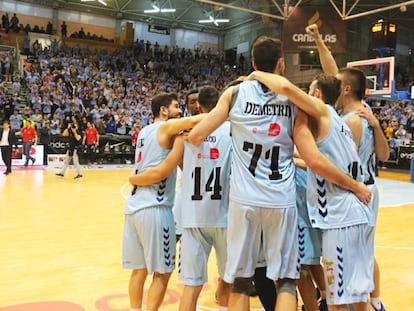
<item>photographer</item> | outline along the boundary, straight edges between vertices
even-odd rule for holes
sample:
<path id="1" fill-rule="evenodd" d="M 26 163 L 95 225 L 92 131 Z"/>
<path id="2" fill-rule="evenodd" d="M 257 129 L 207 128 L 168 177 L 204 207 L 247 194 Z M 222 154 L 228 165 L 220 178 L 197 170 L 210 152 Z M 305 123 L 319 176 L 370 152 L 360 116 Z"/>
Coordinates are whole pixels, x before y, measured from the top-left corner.
<path id="1" fill-rule="evenodd" d="M 81 167 L 80 169 L 78 150 L 79 146 L 81 146 L 82 142 L 82 137 L 79 132 L 78 125 L 76 118 L 72 116 L 71 121 L 73 122 L 68 123 L 67 127 L 63 131 L 62 135 L 69 138 L 69 147 L 66 154 L 63 167 L 60 173 L 55 174 L 58 176 L 64 177 L 66 171 L 71 160 L 73 159 L 73 163 L 77 170 L 77 175 L 73 178 L 77 179 L 83 177 L 81 173 Z"/>

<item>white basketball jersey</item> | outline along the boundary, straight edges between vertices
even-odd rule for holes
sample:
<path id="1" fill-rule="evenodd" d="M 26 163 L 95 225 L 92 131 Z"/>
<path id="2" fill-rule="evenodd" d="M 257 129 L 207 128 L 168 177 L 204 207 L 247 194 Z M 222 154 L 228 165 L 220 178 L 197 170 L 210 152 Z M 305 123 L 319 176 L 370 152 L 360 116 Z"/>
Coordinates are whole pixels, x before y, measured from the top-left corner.
<path id="1" fill-rule="evenodd" d="M 296 198 L 293 157 L 294 144 L 293 139 L 293 125 L 297 110 L 296 106 L 289 101 L 287 97 L 270 91 L 257 81 L 246 81 L 233 89 L 239 91 L 233 94 L 233 103 L 229 115 L 231 123 L 232 143 L 232 162 L 230 182 L 230 198 L 242 204 L 273 208 L 296 207 Z"/>
<path id="2" fill-rule="evenodd" d="M 231 142 L 230 131 L 230 123 L 227 121 L 207 137 L 204 142 L 198 145 L 193 145 L 185 141 L 184 160 L 183 158 L 182 186 L 179 200 L 181 208 L 182 228 L 227 227 L 227 218 L 229 187 L 230 161 Z"/>
<path id="3" fill-rule="evenodd" d="M 175 193 L 176 171 L 175 169 L 167 178 L 158 183 L 147 186 L 138 186 L 134 187 L 131 193 L 128 197 L 124 211 L 125 214 L 132 214 L 141 209 L 154 206 L 163 206 L 172 207 L 173 205 Z M 170 151 L 164 149 L 159 145 L 157 136 L 160 125 L 162 125 L 164 121 L 159 121 L 147 126 L 140 131 L 137 141 L 136 152 L 136 173 L 142 172 L 149 168 L 157 166 L 166 158 Z"/>

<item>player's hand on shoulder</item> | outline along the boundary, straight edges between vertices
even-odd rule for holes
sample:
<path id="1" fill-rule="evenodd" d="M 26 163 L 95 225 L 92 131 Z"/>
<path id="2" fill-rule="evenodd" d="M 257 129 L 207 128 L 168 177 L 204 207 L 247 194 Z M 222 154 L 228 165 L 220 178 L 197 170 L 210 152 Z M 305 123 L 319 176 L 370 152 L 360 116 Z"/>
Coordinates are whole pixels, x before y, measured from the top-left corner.
<path id="1" fill-rule="evenodd" d="M 358 115 L 366 119 L 369 125 L 369 126 L 374 127 L 378 124 L 379 124 L 378 120 L 375 116 L 371 110 L 366 107 L 363 108 L 362 108 L 358 111 Z"/>

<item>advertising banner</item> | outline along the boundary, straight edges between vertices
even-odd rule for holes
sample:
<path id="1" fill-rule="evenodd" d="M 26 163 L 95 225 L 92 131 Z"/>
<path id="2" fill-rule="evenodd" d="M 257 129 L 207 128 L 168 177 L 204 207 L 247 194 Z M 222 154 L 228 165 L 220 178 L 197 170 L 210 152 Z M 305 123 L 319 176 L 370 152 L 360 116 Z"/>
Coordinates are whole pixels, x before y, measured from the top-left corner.
<path id="1" fill-rule="evenodd" d="M 316 45 L 311 37 L 306 33 L 305 29 L 308 25 L 317 24 L 320 32 L 325 43 L 332 52 L 338 53 L 342 53 L 346 52 L 346 26 L 344 22 L 332 6 L 326 7 L 311 7 L 301 6 L 294 9 L 290 8 L 293 11 L 288 20 L 284 21 L 283 30 L 283 41 L 284 51 L 289 52 L 295 52 L 316 50 Z"/>

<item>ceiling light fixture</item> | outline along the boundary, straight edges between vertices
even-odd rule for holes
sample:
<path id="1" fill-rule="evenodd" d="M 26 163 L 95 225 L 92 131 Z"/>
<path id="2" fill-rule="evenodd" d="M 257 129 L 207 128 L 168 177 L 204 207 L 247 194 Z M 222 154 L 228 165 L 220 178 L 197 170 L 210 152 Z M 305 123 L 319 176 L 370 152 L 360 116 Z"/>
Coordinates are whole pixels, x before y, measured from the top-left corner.
<path id="1" fill-rule="evenodd" d="M 96 1 L 105 6 L 109 5 L 105 2 L 107 1 L 101 0 L 81 0 L 81 2 L 94 2 Z"/>
<path id="2" fill-rule="evenodd" d="M 213 18 L 210 14 L 209 16 L 209 19 L 201 20 L 197 21 L 200 23 L 212 23 L 217 26 L 219 26 L 219 23 L 227 23 L 231 21 L 228 19 L 217 19 Z"/>
<path id="3" fill-rule="evenodd" d="M 171 13 L 176 12 L 176 9 L 172 8 L 160 8 L 157 4 L 153 3 L 152 4 L 153 9 L 144 10 L 144 13 Z"/>

